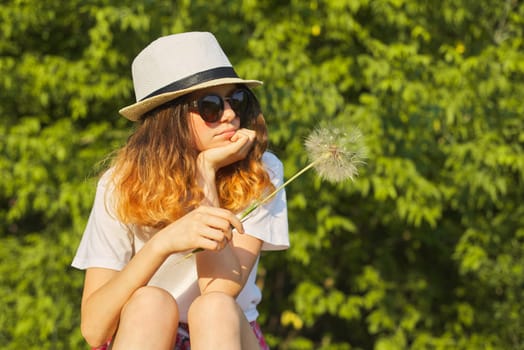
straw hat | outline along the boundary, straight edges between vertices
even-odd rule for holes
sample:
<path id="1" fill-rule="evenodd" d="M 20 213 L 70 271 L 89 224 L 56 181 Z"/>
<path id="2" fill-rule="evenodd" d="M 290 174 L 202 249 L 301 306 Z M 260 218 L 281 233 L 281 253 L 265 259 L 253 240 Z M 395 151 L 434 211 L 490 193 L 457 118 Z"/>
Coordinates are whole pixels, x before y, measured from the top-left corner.
<path id="1" fill-rule="evenodd" d="M 185 94 L 204 88 L 220 85 L 241 83 L 251 87 L 261 85 L 262 81 L 254 80 L 245 80 L 238 77 L 232 65 L 220 46 L 213 34 L 206 32 L 188 32 L 162 37 L 152 42 L 137 55 L 132 64 L 132 74 L 136 100 L 137 102 L 122 109 L 118 112 L 128 119 L 136 121 L 145 113 L 165 103 Z"/>

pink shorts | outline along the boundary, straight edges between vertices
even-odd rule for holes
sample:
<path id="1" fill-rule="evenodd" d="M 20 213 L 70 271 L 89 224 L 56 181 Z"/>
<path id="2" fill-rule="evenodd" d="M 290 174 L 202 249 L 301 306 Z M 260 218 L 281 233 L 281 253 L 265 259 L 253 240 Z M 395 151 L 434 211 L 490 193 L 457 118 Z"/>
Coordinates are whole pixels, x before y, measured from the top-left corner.
<path id="1" fill-rule="evenodd" d="M 178 328 L 176 341 L 175 346 L 173 350 L 190 350 L 189 326 L 185 323 L 180 323 Z M 261 350 L 269 350 L 269 347 L 266 342 L 264 338 L 263 334 L 259 325 L 256 321 L 252 321 L 250 324 L 256 337 L 258 340 Z M 92 350 L 108 350 L 110 347 L 111 341 L 106 342 L 108 343 L 96 348 L 92 348 Z"/>

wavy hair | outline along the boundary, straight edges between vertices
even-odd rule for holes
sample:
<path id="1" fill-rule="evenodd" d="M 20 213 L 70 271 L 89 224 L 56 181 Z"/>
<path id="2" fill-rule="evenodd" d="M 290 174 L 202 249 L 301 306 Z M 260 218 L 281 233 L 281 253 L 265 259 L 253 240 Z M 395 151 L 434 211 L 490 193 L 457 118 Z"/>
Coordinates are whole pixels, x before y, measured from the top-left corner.
<path id="1" fill-rule="evenodd" d="M 127 142 L 118 152 L 113 160 L 111 178 L 114 184 L 115 208 L 117 217 L 125 224 L 162 228 L 199 206 L 204 196 L 196 181 L 196 159 L 199 151 L 194 147 L 191 127 L 188 118 L 189 107 L 186 99 L 178 99 L 148 112 L 141 120 L 134 133 L 129 137 Z M 263 154 L 267 147 L 267 131 L 264 119 L 257 106 L 252 115 L 242 127 L 250 128 L 256 132 L 256 139 L 252 149 L 246 158 L 220 169 L 215 176 L 220 206 L 237 213 L 246 207 L 255 199 L 274 188 L 261 160 Z"/>

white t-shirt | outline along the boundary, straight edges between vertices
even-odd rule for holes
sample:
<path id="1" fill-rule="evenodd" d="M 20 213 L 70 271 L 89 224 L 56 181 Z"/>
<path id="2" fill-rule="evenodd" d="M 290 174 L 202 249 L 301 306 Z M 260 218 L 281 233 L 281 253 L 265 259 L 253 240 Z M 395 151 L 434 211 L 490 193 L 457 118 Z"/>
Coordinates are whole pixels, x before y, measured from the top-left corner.
<path id="1" fill-rule="evenodd" d="M 80 244 L 72 263 L 73 268 L 84 269 L 95 267 L 112 269 L 119 271 L 123 269 L 135 253 L 139 251 L 145 243 L 144 238 L 140 233 L 142 228 L 126 226 L 117 220 L 111 204 L 106 202 L 111 200 L 108 174 L 106 173 L 99 181 L 92 210 Z M 170 292 L 177 301 L 180 313 L 180 321 L 187 322 L 187 312 L 192 301 L 200 294 L 197 282 L 197 275 L 194 255 L 189 258 L 183 258 L 188 252 L 174 253 L 161 265 L 148 284 L 162 288 Z M 283 189 L 273 199 L 250 214 L 243 224 L 246 233 L 263 241 L 262 250 L 281 250 L 289 248 L 286 196 Z M 255 283 L 258 263 L 258 257 L 243 289 L 237 297 L 237 301 L 244 311 L 249 322 L 254 321 L 258 315 L 256 307 L 261 300 L 261 292 Z M 281 161 L 272 153 L 266 152 L 262 159 L 273 184 L 277 187 L 283 183 L 283 169 Z"/>

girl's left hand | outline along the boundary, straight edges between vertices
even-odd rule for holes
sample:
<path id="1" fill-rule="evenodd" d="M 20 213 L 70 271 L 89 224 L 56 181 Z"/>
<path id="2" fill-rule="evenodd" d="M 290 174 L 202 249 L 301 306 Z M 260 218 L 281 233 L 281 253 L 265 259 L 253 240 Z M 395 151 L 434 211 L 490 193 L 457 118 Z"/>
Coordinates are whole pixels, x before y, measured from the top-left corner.
<path id="1" fill-rule="evenodd" d="M 237 130 L 235 134 L 231 138 L 230 143 L 224 146 L 206 150 L 200 153 L 199 157 L 215 171 L 223 167 L 243 159 L 245 158 L 253 146 L 256 136 L 255 130 L 252 130 L 243 128 Z"/>

